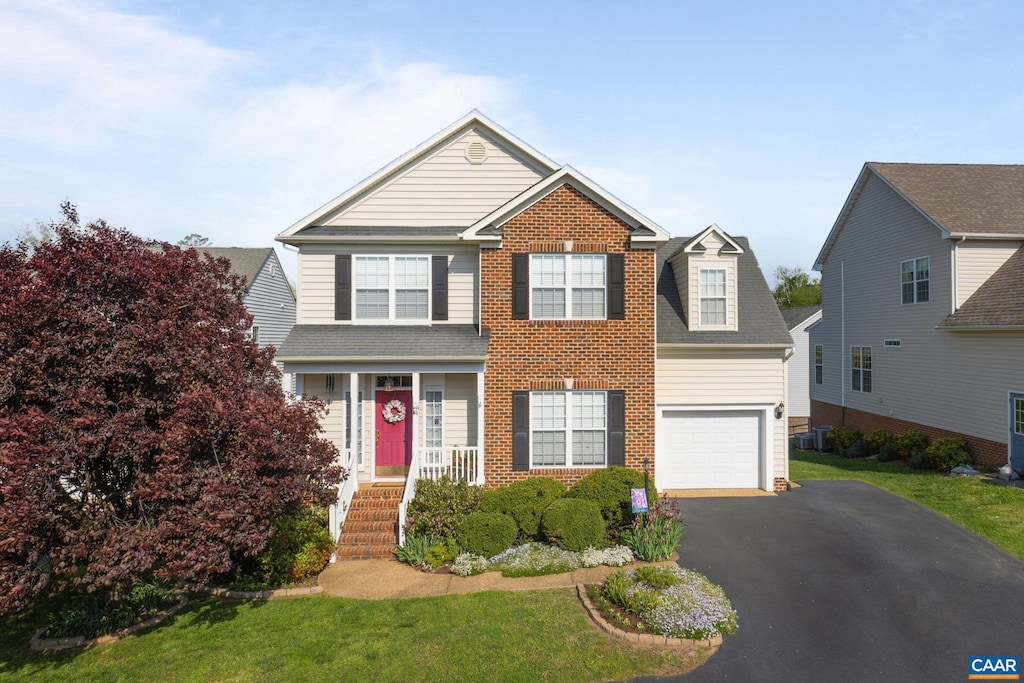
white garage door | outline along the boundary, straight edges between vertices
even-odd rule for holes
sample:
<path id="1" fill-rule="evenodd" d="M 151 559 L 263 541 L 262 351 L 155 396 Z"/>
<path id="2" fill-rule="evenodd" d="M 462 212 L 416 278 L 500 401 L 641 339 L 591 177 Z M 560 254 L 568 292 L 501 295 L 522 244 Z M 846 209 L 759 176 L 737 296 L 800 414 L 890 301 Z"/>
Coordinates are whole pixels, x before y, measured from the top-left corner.
<path id="1" fill-rule="evenodd" d="M 735 488 L 758 488 L 761 453 L 760 425 L 761 413 L 756 411 L 664 411 L 659 427 L 655 472 L 657 488 L 674 489 Z"/>

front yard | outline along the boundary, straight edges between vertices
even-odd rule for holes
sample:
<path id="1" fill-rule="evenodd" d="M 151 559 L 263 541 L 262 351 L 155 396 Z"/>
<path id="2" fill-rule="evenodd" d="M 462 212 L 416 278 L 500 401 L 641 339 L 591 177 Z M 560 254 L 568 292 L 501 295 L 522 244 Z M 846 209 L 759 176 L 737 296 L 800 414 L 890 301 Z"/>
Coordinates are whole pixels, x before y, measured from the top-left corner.
<path id="1" fill-rule="evenodd" d="M 931 509 L 985 538 L 1009 553 L 1024 560 L 1024 489 L 992 483 L 976 477 L 961 477 L 949 476 L 930 471 L 912 470 L 903 462 L 879 462 L 873 459 L 847 458 L 836 455 L 790 449 L 790 478 L 795 481 L 818 479 L 856 479 L 872 484 Z"/>

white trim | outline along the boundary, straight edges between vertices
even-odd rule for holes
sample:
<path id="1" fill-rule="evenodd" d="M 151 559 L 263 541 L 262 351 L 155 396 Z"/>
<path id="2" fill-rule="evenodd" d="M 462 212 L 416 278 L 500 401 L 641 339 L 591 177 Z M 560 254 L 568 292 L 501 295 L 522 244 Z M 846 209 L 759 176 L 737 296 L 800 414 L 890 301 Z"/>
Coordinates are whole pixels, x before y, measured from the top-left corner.
<path id="1" fill-rule="evenodd" d="M 851 372 L 850 377 L 851 380 L 850 391 L 862 394 L 872 394 L 874 385 L 873 380 L 873 355 L 872 345 L 867 345 L 862 344 L 858 345 L 852 345 L 849 347 L 850 351 L 849 359 Z M 858 368 L 859 373 L 860 385 L 859 389 L 853 388 L 852 373 L 855 368 L 853 366 L 853 349 L 859 349 L 860 357 L 860 368 Z M 864 389 L 864 375 L 865 369 L 870 375 L 870 381 L 871 387 L 868 391 Z M 864 359 L 863 355 L 864 349 L 868 349 L 870 367 L 864 368 Z"/>
<path id="2" fill-rule="evenodd" d="M 729 301 L 728 270 L 723 263 L 722 267 L 712 266 L 697 266 L 697 292 L 698 308 L 696 329 L 703 330 L 723 330 L 732 329 L 728 322 L 729 318 Z M 723 296 L 704 296 L 701 290 L 701 275 L 706 272 L 720 272 L 722 276 L 722 284 L 725 290 Z M 724 315 L 725 321 L 721 323 L 711 323 L 705 324 L 702 319 L 703 309 L 703 303 L 705 299 L 709 300 L 723 300 L 725 306 Z M 715 284 L 717 287 L 717 275 Z"/>
<path id="3" fill-rule="evenodd" d="M 485 477 L 486 465 L 484 445 L 485 441 L 485 376 L 483 370 L 476 373 L 477 383 L 477 435 L 478 461 L 480 465 L 480 469 L 477 475 L 477 479 L 480 485 L 485 484 Z"/>
<path id="4" fill-rule="evenodd" d="M 608 391 L 604 390 L 529 390 L 530 414 L 529 437 L 529 470 L 574 469 L 601 469 L 608 466 L 608 412 L 609 408 Z M 604 455 L 603 462 L 598 464 L 576 464 L 572 462 L 573 458 L 572 447 L 573 433 L 577 431 L 597 431 L 596 429 L 574 428 L 573 423 L 573 400 L 575 396 L 585 394 L 599 394 L 603 396 L 604 407 L 603 418 L 604 425 L 601 431 L 604 436 Z M 534 432 L 560 432 L 564 433 L 565 439 L 564 464 L 538 465 L 533 462 L 534 450 Z M 534 427 L 534 421 L 536 414 L 534 401 L 537 396 L 542 394 L 556 394 L 564 396 L 564 427 L 560 429 L 554 428 L 547 429 Z"/>
<path id="5" fill-rule="evenodd" d="M 374 253 L 372 254 L 352 254 L 351 309 L 352 313 L 351 324 L 356 325 L 431 325 L 433 315 L 432 304 L 432 254 Z M 365 262 L 370 259 L 387 259 L 388 267 L 388 318 L 359 318 L 357 314 L 357 297 L 359 289 L 356 285 L 356 264 L 360 259 Z M 422 318 L 396 318 L 398 286 L 396 282 L 397 272 L 396 259 L 426 260 L 427 284 L 425 288 L 427 304 L 427 315 Z M 418 291 L 422 288 L 410 288 Z M 371 288 L 362 288 L 366 291 Z"/>
<path id="6" fill-rule="evenodd" d="M 930 255 L 901 260 L 899 265 L 900 299 L 901 305 L 915 305 L 921 303 L 929 303 L 931 300 L 930 296 L 931 284 L 931 276 Z M 927 300 L 918 300 L 917 284 L 920 282 L 928 282 L 928 296 Z M 927 265 L 928 277 L 919 279 L 918 276 L 919 271 L 917 265 L 919 260 L 927 260 Z M 912 270 L 913 278 L 909 283 L 903 282 L 904 265 L 909 263 L 912 264 Z M 913 301 L 904 301 L 903 290 L 906 284 L 913 284 Z"/>
<path id="7" fill-rule="evenodd" d="M 608 320 L 608 271 L 607 254 L 601 253 L 562 253 L 530 252 L 529 257 L 529 280 L 530 284 L 528 290 L 529 320 Z M 577 257 L 581 259 L 586 258 L 600 258 L 603 263 L 603 283 L 600 287 L 586 286 L 578 286 L 574 287 L 571 283 L 572 275 L 572 263 Z M 533 267 L 535 257 L 543 257 L 560 258 L 565 266 L 563 270 L 564 277 L 563 286 L 535 286 Z M 565 296 L 564 302 L 565 314 L 560 317 L 556 316 L 550 317 L 534 315 L 534 289 L 547 290 L 561 289 Z M 572 315 L 573 300 L 572 293 L 576 290 L 601 290 L 604 315 L 597 317 L 584 316 L 576 317 Z"/>
<path id="8" fill-rule="evenodd" d="M 393 362 L 386 360 L 381 361 L 377 360 L 352 361 L 325 359 L 320 358 L 307 361 L 297 361 L 293 360 L 285 362 L 286 372 L 315 374 L 334 373 L 409 374 L 413 372 L 434 373 L 464 373 L 471 374 L 483 371 L 484 363 L 482 359 L 468 359 L 462 362 L 432 362 L 428 359 L 424 360 L 404 358 L 397 359 Z"/>
<path id="9" fill-rule="evenodd" d="M 1024 390 L 1020 391 L 1015 391 L 1011 390 L 1007 392 L 1008 403 L 1007 401 L 1008 430 L 1007 451 L 1007 464 L 1012 466 L 1013 446 L 1013 441 L 1017 433 L 1015 427 L 1015 400 L 1024 400 Z"/>
<path id="10" fill-rule="evenodd" d="M 732 250 L 724 252 L 720 251 L 720 255 L 732 255 L 745 253 L 745 250 L 722 229 L 717 224 L 713 223 L 692 239 L 681 249 L 685 253 L 703 253 L 696 250 L 696 246 L 700 244 L 707 236 L 713 233 L 718 235 L 723 241 L 731 246 Z"/>

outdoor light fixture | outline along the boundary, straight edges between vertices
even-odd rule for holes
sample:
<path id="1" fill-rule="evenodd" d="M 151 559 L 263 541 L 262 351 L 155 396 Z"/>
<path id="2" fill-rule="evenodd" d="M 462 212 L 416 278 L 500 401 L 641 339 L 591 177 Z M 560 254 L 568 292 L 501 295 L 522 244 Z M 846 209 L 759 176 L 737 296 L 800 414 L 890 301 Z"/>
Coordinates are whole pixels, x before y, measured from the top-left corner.
<path id="1" fill-rule="evenodd" d="M 391 377 L 390 376 L 385 379 L 384 391 L 388 392 L 392 392 L 394 389 L 394 385 Z"/>
<path id="2" fill-rule="evenodd" d="M 774 415 L 776 419 L 781 419 L 783 416 L 785 411 L 785 407 L 784 403 L 780 402 L 774 409 Z"/>

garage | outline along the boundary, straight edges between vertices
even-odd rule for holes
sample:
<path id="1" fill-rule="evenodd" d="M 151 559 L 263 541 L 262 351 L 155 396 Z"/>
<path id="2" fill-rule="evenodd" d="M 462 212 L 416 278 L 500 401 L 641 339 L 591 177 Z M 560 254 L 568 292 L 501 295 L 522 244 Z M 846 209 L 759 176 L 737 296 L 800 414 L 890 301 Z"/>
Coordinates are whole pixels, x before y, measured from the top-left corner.
<path id="1" fill-rule="evenodd" d="M 667 409 L 662 411 L 658 434 L 655 470 L 656 487 L 663 489 L 759 488 L 762 457 L 762 411 L 728 410 L 700 411 Z"/>

